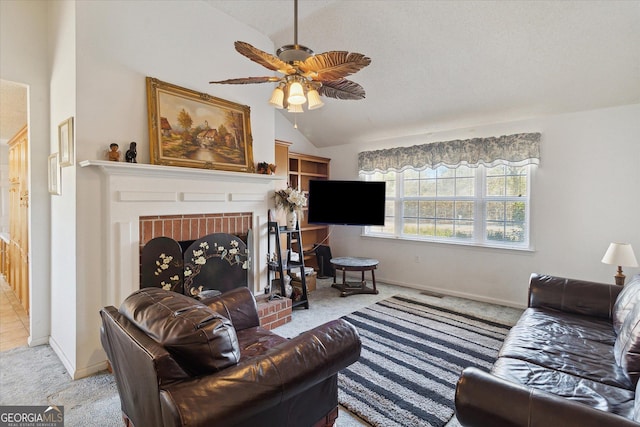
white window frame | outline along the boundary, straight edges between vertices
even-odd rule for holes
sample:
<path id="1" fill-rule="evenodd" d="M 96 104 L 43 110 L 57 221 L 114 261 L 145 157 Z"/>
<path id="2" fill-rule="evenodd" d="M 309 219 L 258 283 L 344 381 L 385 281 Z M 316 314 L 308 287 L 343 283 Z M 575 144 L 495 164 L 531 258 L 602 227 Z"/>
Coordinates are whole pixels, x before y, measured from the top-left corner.
<path id="1" fill-rule="evenodd" d="M 373 230 L 379 227 L 363 227 L 363 235 L 368 237 L 387 238 L 473 246 L 519 250 L 533 250 L 531 239 L 531 212 L 532 176 L 536 168 L 532 165 L 526 165 L 527 170 L 526 177 L 527 194 L 523 196 L 490 196 L 486 194 L 487 172 L 488 168 L 480 164 L 475 170 L 475 183 L 474 196 L 422 197 L 418 196 L 406 198 L 402 197 L 404 181 L 402 172 L 396 172 L 396 191 L 394 196 L 388 196 L 386 201 L 393 200 L 394 204 L 394 233 L 385 233 Z M 405 200 L 468 201 L 472 201 L 474 205 L 474 229 L 472 238 L 446 237 L 428 236 L 403 233 L 404 215 L 403 209 Z M 487 226 L 486 211 L 487 203 L 492 201 L 507 202 L 525 201 L 525 209 L 524 234 L 522 242 L 512 242 L 491 240 L 486 237 Z M 374 176 L 367 174 L 361 174 L 361 179 L 372 181 Z"/>

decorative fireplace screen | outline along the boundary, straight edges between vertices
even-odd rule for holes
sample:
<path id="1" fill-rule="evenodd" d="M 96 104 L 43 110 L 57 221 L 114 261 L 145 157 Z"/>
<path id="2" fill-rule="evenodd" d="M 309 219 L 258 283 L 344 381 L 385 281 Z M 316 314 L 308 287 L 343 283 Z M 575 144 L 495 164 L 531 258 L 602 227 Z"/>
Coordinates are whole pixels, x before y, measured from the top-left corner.
<path id="1" fill-rule="evenodd" d="M 186 241 L 180 242 L 168 237 L 157 237 L 150 240 L 141 250 L 141 288 L 148 287 L 158 287 L 196 297 L 202 292 L 211 290 L 223 292 L 239 287 L 244 287 L 248 286 L 249 255 L 246 244 L 240 237 L 225 233 L 213 233 L 193 241 Z"/>

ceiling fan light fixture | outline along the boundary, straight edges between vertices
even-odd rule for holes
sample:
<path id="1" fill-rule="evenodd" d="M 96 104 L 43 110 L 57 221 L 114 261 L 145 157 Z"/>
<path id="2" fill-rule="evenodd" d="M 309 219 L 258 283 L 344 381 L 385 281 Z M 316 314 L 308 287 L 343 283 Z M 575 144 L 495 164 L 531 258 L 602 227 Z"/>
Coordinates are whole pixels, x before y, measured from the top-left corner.
<path id="1" fill-rule="evenodd" d="M 299 82 L 295 81 L 289 85 L 289 96 L 287 100 L 289 104 L 297 105 L 301 105 L 305 103 L 306 99 L 302 85 Z"/>
<path id="2" fill-rule="evenodd" d="M 301 104 L 289 104 L 288 108 L 288 112 L 293 113 L 303 113 L 303 109 Z"/>
<path id="3" fill-rule="evenodd" d="M 312 110 L 320 108 L 324 105 L 317 90 L 316 89 L 312 89 L 307 92 L 308 102 L 308 110 Z"/>
<path id="4" fill-rule="evenodd" d="M 278 109 L 283 109 L 284 107 L 283 103 L 284 99 L 284 92 L 281 86 L 277 86 L 274 90 L 269 101 L 269 104 Z"/>
<path id="5" fill-rule="evenodd" d="M 276 50 L 276 56 L 261 50 L 243 41 L 234 41 L 234 47 L 238 53 L 270 70 L 283 74 L 283 77 L 269 76 L 236 78 L 219 81 L 211 81 L 212 84 L 251 84 L 273 82 L 277 84 L 270 97 L 269 104 L 278 109 L 285 109 L 293 113 L 302 113 L 304 104 L 308 101 L 307 109 L 312 110 L 321 108 L 324 104 L 319 95 L 337 99 L 364 99 L 365 92 L 362 86 L 345 78 L 370 64 L 371 59 L 360 53 L 334 50 L 316 55 L 311 49 L 298 43 L 298 0 L 294 0 L 294 44 L 285 45 Z M 298 128 L 296 122 L 293 128 Z"/>

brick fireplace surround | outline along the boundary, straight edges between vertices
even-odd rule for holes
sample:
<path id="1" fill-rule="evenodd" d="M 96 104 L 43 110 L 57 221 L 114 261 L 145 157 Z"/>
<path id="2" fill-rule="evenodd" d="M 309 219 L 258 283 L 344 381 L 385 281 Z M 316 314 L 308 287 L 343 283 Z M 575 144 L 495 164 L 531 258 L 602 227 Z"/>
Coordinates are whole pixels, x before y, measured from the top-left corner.
<path id="1" fill-rule="evenodd" d="M 240 212 L 236 213 L 223 213 L 201 214 L 165 215 L 142 216 L 139 218 L 140 244 L 141 248 L 150 240 L 154 238 L 163 236 L 172 238 L 177 241 L 195 240 L 206 235 L 214 233 L 226 233 L 236 235 L 245 235 L 251 227 L 252 221 L 252 216 L 251 212 Z"/>

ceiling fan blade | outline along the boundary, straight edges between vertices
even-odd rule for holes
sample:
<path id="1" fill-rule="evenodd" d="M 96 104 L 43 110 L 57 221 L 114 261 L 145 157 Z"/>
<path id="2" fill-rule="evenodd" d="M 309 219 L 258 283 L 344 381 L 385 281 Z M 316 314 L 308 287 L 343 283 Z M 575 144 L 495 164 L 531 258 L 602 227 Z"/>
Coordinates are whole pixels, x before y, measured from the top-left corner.
<path id="1" fill-rule="evenodd" d="M 318 90 L 319 94 L 327 97 L 345 100 L 359 100 L 365 98 L 365 91 L 363 87 L 357 83 L 346 79 L 341 79 L 339 80 L 322 82 L 322 86 Z"/>
<path id="2" fill-rule="evenodd" d="M 230 79 L 219 81 L 212 81 L 208 83 L 212 84 L 249 84 L 271 82 L 276 82 L 281 79 L 277 77 L 266 76 L 264 77 L 254 77 L 240 78 Z"/>
<path id="3" fill-rule="evenodd" d="M 251 60 L 269 69 L 288 75 L 296 72 L 295 68 L 291 65 L 281 60 L 275 56 L 254 47 L 246 42 L 237 41 L 233 44 L 238 52 Z"/>
<path id="4" fill-rule="evenodd" d="M 321 81 L 338 80 L 357 72 L 370 64 L 371 59 L 360 53 L 351 53 L 344 51 L 330 51 L 307 58 L 304 62 L 296 64 L 300 70 L 305 76 L 315 80 Z"/>

